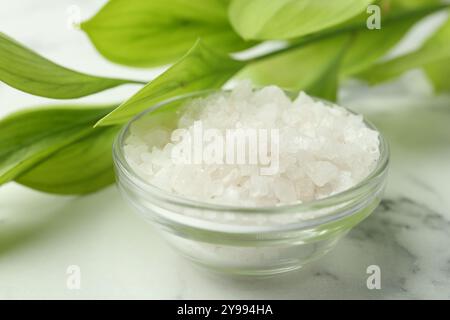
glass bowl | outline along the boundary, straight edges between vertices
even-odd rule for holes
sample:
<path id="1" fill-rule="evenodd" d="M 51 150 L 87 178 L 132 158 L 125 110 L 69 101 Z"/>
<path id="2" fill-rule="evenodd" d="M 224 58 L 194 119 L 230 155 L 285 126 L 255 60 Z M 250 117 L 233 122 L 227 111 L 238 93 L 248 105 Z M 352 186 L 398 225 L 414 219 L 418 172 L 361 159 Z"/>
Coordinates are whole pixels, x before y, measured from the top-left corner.
<path id="1" fill-rule="evenodd" d="M 113 155 L 118 188 L 124 197 L 138 212 L 145 220 L 155 225 L 167 242 L 185 257 L 200 265 L 216 271 L 239 275 L 262 276 L 277 274 L 297 269 L 321 257 L 334 247 L 340 238 L 369 215 L 379 204 L 385 187 L 388 168 L 389 150 L 384 138 L 380 133 L 380 159 L 371 174 L 353 188 L 326 198 L 300 204 L 284 205 L 269 207 L 242 207 L 230 205 L 220 205 L 188 199 L 161 189 L 144 181 L 127 161 L 124 152 L 124 142 L 132 126 L 147 126 L 157 125 L 174 126 L 179 115 L 179 107 L 188 99 L 208 94 L 212 92 L 200 92 L 168 100 L 151 107 L 131 120 L 121 131 L 114 144 Z M 378 131 L 372 124 L 366 121 L 368 127 Z"/>

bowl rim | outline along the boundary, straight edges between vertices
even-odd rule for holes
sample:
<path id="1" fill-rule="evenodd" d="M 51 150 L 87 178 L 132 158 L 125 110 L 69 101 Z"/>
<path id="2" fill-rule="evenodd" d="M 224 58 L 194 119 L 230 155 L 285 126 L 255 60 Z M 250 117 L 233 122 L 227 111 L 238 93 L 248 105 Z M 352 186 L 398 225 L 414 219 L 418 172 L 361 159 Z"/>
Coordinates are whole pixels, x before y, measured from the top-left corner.
<path id="1" fill-rule="evenodd" d="M 270 206 L 247 206 L 217 203 L 192 199 L 165 190 L 153 185 L 142 178 L 130 165 L 126 159 L 123 148 L 126 134 L 127 134 L 132 124 L 146 115 L 159 109 L 175 101 L 192 98 L 201 97 L 206 94 L 211 94 L 219 92 L 229 92 L 230 90 L 217 89 L 219 90 L 204 90 L 176 96 L 156 103 L 133 117 L 122 127 L 113 144 L 113 162 L 117 170 L 124 174 L 128 181 L 145 194 L 155 197 L 171 204 L 184 207 L 230 213 L 276 214 L 293 212 L 297 213 L 302 212 L 308 212 L 341 204 L 354 198 L 361 193 L 361 190 L 375 184 L 379 183 L 387 171 L 390 159 L 390 152 L 389 145 L 385 138 L 375 125 L 363 116 L 363 121 L 367 127 L 378 132 L 380 148 L 380 157 L 375 167 L 369 175 L 353 187 L 328 197 L 301 203 L 293 203 Z M 311 97 L 321 101 L 330 106 L 335 106 L 335 103 L 319 98 Z M 362 115 L 346 107 L 339 106 L 356 115 Z M 334 214 L 329 214 L 317 218 L 317 221 L 324 217 L 332 218 Z M 288 92 L 289 96 L 294 92 Z M 301 91 L 294 93 L 298 95 Z"/>

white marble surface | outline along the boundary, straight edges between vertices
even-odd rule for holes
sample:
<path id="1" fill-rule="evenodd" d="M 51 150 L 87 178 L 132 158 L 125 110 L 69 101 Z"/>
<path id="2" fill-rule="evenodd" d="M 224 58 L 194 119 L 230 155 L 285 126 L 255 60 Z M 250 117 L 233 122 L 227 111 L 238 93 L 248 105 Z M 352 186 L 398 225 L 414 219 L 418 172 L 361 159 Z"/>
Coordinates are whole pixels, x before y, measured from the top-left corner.
<path id="1" fill-rule="evenodd" d="M 61 197 L 35 192 L 13 183 L 0 187 L 0 299 L 15 298 L 138 298 L 161 299 L 252 299 L 352 298 L 361 299 L 384 298 L 450 298 L 450 96 L 433 97 L 425 80 L 413 73 L 394 83 L 370 89 L 353 84 L 347 85 L 342 95 L 344 103 L 365 113 L 388 136 L 392 151 L 392 163 L 388 188 L 382 206 L 338 244 L 337 248 L 320 261 L 298 272 L 265 280 L 238 280 L 212 275 L 193 267 L 168 248 L 151 227 L 142 222 L 122 200 L 114 187 L 83 197 Z M 77 1 L 21 1 L 9 2 L 0 12 L 0 30 L 64 65 L 95 74 L 151 79 L 157 73 L 152 70 L 134 70 L 110 64 L 99 56 L 81 32 L 67 28 L 68 7 L 73 4 L 80 6 L 83 19 L 89 17 L 104 1 L 81 0 Z M 27 106 L 58 101 L 30 96 L 0 83 L 0 116 Z M 81 99 L 85 102 L 119 101 L 137 90 L 137 86 L 125 86 Z M 70 265 L 80 265 L 82 278 L 81 290 L 68 290 L 66 286 L 66 268 Z M 381 290 L 368 290 L 366 286 L 366 267 L 373 264 L 381 267 Z M 405 46 L 416 46 L 417 37 L 410 37 Z"/>

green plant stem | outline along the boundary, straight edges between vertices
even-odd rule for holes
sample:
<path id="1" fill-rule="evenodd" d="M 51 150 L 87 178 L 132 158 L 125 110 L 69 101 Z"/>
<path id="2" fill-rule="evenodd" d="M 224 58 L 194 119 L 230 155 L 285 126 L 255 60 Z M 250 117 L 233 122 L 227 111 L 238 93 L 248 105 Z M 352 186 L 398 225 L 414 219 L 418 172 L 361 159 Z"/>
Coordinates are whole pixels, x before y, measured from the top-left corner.
<path id="1" fill-rule="evenodd" d="M 347 33 L 355 32 L 367 29 L 366 23 L 362 24 L 360 23 L 356 23 L 341 28 L 328 30 L 318 34 L 305 37 L 298 42 L 284 48 L 270 52 L 266 54 L 245 60 L 246 63 L 253 63 L 273 57 L 277 55 L 301 48 L 313 43 Z M 440 11 L 441 10 L 449 8 L 450 4 L 439 4 L 406 11 L 399 13 L 390 15 L 383 19 L 383 25 L 388 25 L 392 23 L 411 18 L 423 16 Z"/>
<path id="2" fill-rule="evenodd" d="M 149 82 L 148 81 L 134 80 L 130 80 L 131 82 L 129 83 L 134 84 L 140 84 L 145 85 Z"/>

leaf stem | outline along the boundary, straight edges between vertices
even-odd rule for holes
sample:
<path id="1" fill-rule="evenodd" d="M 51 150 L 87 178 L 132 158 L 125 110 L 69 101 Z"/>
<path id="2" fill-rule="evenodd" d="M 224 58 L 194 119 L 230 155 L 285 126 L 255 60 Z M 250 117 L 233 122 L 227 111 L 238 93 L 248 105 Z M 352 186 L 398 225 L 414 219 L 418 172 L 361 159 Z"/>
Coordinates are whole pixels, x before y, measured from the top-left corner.
<path id="1" fill-rule="evenodd" d="M 145 85 L 149 82 L 148 81 L 134 80 L 129 80 L 129 83 L 134 84 L 141 84 Z"/>
<path id="2" fill-rule="evenodd" d="M 284 48 L 270 52 L 266 54 L 245 60 L 246 63 L 254 63 L 297 49 L 301 48 L 313 43 L 347 33 L 351 32 L 355 32 L 367 29 L 366 23 L 362 24 L 360 22 L 335 29 L 331 29 L 326 31 L 301 38 L 298 42 Z M 387 16 L 383 21 L 383 24 L 386 25 L 411 18 L 424 16 L 450 7 L 450 2 L 445 4 L 441 4 L 418 8 L 413 10 L 409 10 Z"/>

